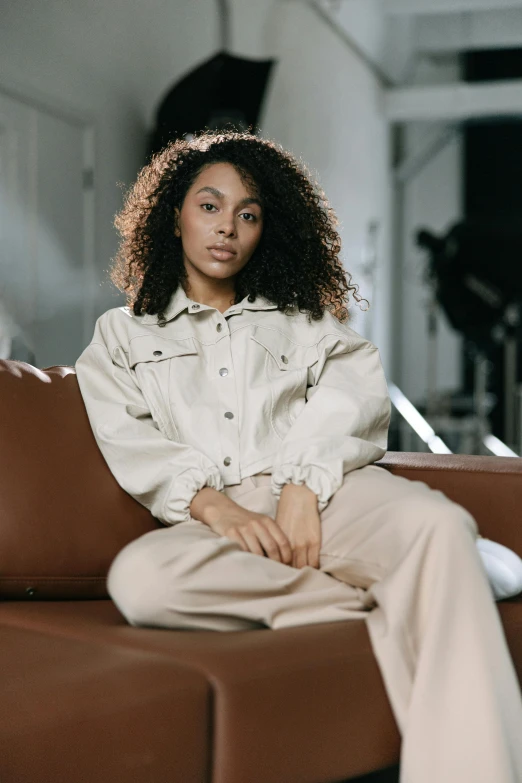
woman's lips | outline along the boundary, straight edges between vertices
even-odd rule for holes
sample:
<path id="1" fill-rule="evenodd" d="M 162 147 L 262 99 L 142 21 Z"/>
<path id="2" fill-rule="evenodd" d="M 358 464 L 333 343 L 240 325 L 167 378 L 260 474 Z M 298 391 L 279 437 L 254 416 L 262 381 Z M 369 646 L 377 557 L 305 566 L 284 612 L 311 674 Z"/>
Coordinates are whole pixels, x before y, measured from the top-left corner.
<path id="1" fill-rule="evenodd" d="M 227 260 L 231 258 L 236 255 L 236 254 L 226 250 L 215 248 L 209 248 L 209 252 L 213 255 L 213 257 L 219 260 Z"/>

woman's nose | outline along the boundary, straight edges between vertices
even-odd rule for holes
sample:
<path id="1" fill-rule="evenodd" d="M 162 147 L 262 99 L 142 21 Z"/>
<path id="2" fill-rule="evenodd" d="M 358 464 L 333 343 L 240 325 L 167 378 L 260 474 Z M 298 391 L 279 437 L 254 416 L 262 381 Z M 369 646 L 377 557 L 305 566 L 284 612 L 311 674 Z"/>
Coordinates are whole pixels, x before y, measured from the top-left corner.
<path id="1" fill-rule="evenodd" d="M 218 233 L 235 234 L 235 230 L 236 231 L 234 222 L 231 218 L 231 220 L 223 220 L 218 229 Z"/>

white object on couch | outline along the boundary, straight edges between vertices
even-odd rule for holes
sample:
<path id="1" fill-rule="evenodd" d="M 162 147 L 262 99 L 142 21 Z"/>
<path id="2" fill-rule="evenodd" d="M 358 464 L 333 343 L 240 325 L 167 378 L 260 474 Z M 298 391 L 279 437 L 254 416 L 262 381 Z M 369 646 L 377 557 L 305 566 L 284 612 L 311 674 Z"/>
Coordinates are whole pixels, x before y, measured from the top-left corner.
<path id="1" fill-rule="evenodd" d="M 486 570 L 495 599 L 497 601 L 514 596 L 522 592 L 522 559 L 512 550 L 505 546 L 479 535 L 476 544 Z"/>

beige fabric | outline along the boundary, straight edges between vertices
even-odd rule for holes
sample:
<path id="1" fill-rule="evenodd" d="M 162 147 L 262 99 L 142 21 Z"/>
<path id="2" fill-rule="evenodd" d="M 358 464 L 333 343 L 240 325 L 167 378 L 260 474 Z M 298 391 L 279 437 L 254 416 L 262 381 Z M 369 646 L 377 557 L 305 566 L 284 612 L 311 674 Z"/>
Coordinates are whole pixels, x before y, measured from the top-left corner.
<path id="1" fill-rule="evenodd" d="M 491 589 L 475 543 L 478 533 L 476 521 L 466 510 L 424 483 L 396 476 L 373 464 L 346 473 L 342 484 L 321 516 L 322 542 L 319 568 L 294 568 L 240 549 L 238 543 L 214 533 L 207 525 L 194 519 L 146 534 L 123 549 L 112 564 L 108 579 L 108 591 L 129 622 L 135 625 L 228 631 L 267 627 L 273 629 L 333 621 L 366 620 L 374 653 L 402 736 L 400 783 L 520 783 L 522 779 L 522 701 L 520 688 Z M 276 506 L 268 475 L 248 477 L 241 484 L 225 488 L 226 494 L 251 511 L 274 515 Z"/>
<path id="2" fill-rule="evenodd" d="M 93 337 L 75 364 L 79 385 L 96 441 L 109 467 L 121 486 L 167 525 L 190 520 L 189 506 L 194 496 L 205 484 L 221 491 L 257 473 L 270 474 L 272 491 L 276 499 L 285 483 L 307 484 L 318 497 L 318 509 L 322 511 L 342 482 L 344 473 L 378 460 L 386 453 L 391 404 L 377 347 L 326 311 L 323 320 L 308 323 L 307 315 L 294 309 L 290 316 L 278 311 L 276 305 L 259 296 L 252 304 L 246 299 L 224 312 L 189 300 L 180 286 L 173 296 L 167 311 L 168 325 L 160 328 L 154 315 L 134 316 L 129 308 L 112 308 L 97 320 Z"/>

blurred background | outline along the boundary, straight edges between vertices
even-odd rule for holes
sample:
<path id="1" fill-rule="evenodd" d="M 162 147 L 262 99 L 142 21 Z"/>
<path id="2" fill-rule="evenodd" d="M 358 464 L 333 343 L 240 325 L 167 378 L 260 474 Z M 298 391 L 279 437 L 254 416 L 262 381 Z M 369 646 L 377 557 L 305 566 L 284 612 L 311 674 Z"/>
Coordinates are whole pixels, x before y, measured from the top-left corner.
<path id="1" fill-rule="evenodd" d="M 389 450 L 429 451 L 516 456 L 522 454 L 521 297 L 522 293 L 522 0 L 149 0 L 146 4 L 130 0 L 4 0 L 0 28 L 0 358 L 26 361 L 38 367 L 73 363 L 92 338 L 95 320 L 103 311 L 126 303 L 106 277 L 118 243 L 112 219 L 121 206 L 123 193 L 152 154 L 170 139 L 204 128 L 254 127 L 256 133 L 276 140 L 305 162 L 319 180 L 339 218 L 343 263 L 371 305 L 367 311 L 351 305 L 351 326 L 378 345 L 394 403 Z"/>

